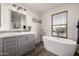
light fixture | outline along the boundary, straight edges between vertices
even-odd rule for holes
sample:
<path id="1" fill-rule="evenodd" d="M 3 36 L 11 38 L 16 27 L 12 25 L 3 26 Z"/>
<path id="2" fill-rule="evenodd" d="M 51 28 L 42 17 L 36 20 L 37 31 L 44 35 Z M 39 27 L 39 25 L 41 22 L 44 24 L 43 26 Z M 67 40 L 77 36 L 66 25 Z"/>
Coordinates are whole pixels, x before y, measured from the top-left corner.
<path id="1" fill-rule="evenodd" d="M 13 4 L 13 7 L 17 7 L 18 12 L 20 10 L 26 11 L 26 9 L 16 5 L 17 4 Z"/>
<path id="2" fill-rule="evenodd" d="M 15 6 L 17 5 L 13 4 L 14 7 L 17 7 Z"/>
<path id="3" fill-rule="evenodd" d="M 23 9 L 22 8 L 22 7 L 18 7 L 17 10 Z"/>

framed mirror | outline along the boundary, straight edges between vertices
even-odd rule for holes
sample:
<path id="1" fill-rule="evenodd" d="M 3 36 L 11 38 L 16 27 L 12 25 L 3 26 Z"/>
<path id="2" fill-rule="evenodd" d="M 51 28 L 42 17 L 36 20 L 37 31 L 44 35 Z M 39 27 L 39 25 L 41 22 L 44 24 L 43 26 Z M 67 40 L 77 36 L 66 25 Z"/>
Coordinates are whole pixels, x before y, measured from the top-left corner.
<path id="1" fill-rule="evenodd" d="M 22 14 L 18 12 L 14 11 L 11 10 L 11 29 L 26 29 L 26 15 Z"/>
<path id="2" fill-rule="evenodd" d="M 52 15 L 52 35 L 58 37 L 67 38 L 67 34 L 68 36 L 67 31 L 67 11 L 63 11 L 65 12 L 62 12 Z"/>

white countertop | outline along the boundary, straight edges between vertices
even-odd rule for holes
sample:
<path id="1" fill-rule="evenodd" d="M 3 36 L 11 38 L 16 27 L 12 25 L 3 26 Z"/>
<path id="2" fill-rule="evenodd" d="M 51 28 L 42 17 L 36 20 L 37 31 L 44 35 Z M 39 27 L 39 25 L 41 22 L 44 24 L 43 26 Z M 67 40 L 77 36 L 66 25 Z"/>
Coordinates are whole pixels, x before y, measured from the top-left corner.
<path id="1" fill-rule="evenodd" d="M 6 33 L 0 34 L 0 38 L 3 38 L 15 36 L 25 35 L 30 34 L 35 34 L 35 32 L 17 32 L 13 33 Z"/>

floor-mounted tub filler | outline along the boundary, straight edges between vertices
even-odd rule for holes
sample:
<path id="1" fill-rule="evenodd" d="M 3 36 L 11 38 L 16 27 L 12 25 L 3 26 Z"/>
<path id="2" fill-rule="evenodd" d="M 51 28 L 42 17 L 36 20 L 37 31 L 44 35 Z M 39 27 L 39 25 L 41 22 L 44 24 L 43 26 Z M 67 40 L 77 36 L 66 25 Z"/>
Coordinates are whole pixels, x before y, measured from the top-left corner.
<path id="1" fill-rule="evenodd" d="M 68 39 L 55 37 L 49 36 L 44 36 L 43 39 L 45 49 L 49 51 L 50 52 L 57 54 L 55 55 L 64 56 L 73 56 L 75 52 L 77 44 L 75 41 Z"/>

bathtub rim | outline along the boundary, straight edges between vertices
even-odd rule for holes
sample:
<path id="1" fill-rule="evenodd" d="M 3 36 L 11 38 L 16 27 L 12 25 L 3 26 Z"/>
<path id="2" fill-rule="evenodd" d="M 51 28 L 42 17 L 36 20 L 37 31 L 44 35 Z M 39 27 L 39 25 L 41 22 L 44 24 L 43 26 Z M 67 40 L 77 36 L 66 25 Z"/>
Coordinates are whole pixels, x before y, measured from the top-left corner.
<path id="1" fill-rule="evenodd" d="M 77 42 L 73 40 L 69 39 L 63 38 L 64 39 L 60 38 L 60 39 L 65 40 L 63 41 L 59 41 L 58 37 L 59 38 L 59 37 L 47 36 L 43 36 L 43 40 L 46 39 L 54 41 L 60 43 L 71 45 L 77 45 Z M 70 41 L 70 43 L 68 42 L 63 42 L 66 41 L 70 40 L 68 41 Z M 51 38 L 53 38 L 57 38 L 54 40 Z M 50 37 L 51 39 L 49 39 Z M 48 39 L 48 37 L 49 37 L 49 38 Z"/>

